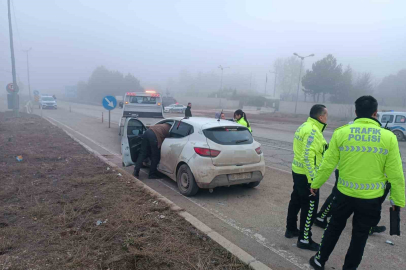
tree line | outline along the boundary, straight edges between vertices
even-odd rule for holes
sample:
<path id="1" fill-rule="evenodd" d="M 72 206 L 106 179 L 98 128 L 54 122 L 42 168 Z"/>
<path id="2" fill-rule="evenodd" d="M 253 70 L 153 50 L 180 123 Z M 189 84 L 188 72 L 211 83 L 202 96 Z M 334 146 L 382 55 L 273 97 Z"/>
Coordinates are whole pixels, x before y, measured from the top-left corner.
<path id="1" fill-rule="evenodd" d="M 349 65 L 344 69 L 342 65 L 338 63 L 337 58 L 330 54 L 322 59 L 312 64 L 312 69 L 306 70 L 301 79 L 300 92 L 304 97 L 306 102 L 309 99 L 315 102 L 326 102 L 327 100 L 333 103 L 352 103 L 357 97 L 368 94 L 372 94 L 374 90 L 373 79 L 371 73 L 356 73 Z M 297 93 L 297 87 L 300 70 L 301 61 L 294 56 L 287 58 L 279 58 L 274 63 L 274 68 L 277 73 L 277 89 L 282 100 L 295 100 Z"/>
<path id="2" fill-rule="evenodd" d="M 103 66 L 98 66 L 92 73 L 88 81 L 87 82 L 83 81 L 79 82 L 77 86 L 77 96 L 78 100 L 83 100 L 93 102 L 98 102 L 103 99 L 104 96 L 108 95 L 119 96 L 123 96 L 127 92 L 135 92 L 144 90 L 140 83 L 140 80 L 133 75 L 129 73 L 126 75 L 118 71 L 109 70 Z"/>

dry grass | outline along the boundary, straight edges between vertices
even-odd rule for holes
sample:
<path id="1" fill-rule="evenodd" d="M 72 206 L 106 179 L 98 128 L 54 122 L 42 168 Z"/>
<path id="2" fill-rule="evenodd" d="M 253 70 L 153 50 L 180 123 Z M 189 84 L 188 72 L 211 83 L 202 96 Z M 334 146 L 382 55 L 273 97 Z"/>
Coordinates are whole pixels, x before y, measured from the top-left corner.
<path id="1" fill-rule="evenodd" d="M 117 176 L 116 172 L 106 169 L 106 165 L 88 153 L 59 129 L 36 116 L 24 115 L 16 121 L 4 114 L 0 114 L 0 212 L 0 269 L 194 269 L 198 270 L 215 269 L 249 269 L 218 245 L 205 237 L 165 205 L 139 188 L 131 178 Z M 16 161 L 16 155 L 22 155 L 24 160 L 20 162 Z M 101 221 L 101 225 L 96 225 L 96 221 Z"/>

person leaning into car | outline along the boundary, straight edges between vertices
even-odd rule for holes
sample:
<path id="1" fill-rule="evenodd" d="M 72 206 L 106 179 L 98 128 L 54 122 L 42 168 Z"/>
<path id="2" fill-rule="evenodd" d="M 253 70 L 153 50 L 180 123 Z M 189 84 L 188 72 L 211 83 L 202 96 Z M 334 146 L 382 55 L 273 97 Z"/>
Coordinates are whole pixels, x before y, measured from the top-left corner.
<path id="1" fill-rule="evenodd" d="M 169 137 L 169 131 L 172 125 L 165 123 L 161 124 L 157 124 L 149 128 L 143 135 L 142 139 L 141 148 L 136 162 L 133 175 L 136 177 L 139 177 L 139 173 L 143 162 L 147 156 L 150 156 L 151 162 L 149 173 L 149 179 L 158 179 L 157 170 L 157 166 L 160 160 L 160 149 L 165 138 Z"/>

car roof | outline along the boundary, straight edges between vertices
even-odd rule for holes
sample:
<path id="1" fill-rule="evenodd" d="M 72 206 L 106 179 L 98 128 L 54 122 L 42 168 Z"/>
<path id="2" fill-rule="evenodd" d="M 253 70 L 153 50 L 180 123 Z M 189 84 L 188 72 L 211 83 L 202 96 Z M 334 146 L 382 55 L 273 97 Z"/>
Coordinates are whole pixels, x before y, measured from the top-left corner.
<path id="1" fill-rule="evenodd" d="M 392 111 L 388 112 L 378 112 L 378 114 L 406 114 L 406 112 L 399 112 Z"/>
<path id="2" fill-rule="evenodd" d="M 175 117 L 173 118 L 168 118 L 164 120 L 171 120 L 180 121 L 180 120 L 185 123 L 192 125 L 196 128 L 203 129 L 209 129 L 209 128 L 226 126 L 230 127 L 235 126 L 241 126 L 241 125 L 234 122 L 227 120 L 222 120 L 221 118 L 219 122 L 218 119 L 214 118 L 200 117 L 196 117 L 186 118 L 188 119 L 181 117 Z"/>

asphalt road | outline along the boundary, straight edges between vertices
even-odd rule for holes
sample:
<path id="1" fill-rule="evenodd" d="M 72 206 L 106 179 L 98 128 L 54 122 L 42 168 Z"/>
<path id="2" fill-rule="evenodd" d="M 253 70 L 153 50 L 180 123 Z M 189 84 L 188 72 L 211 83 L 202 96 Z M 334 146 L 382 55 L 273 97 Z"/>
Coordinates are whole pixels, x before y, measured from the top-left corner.
<path id="1" fill-rule="evenodd" d="M 291 145 L 295 125 L 271 124 L 268 125 L 253 125 L 254 134 L 257 140 L 261 142 L 267 165 L 266 175 L 262 183 L 255 189 L 248 189 L 238 186 L 227 188 L 219 188 L 210 193 L 206 190 L 199 192 L 196 197 L 188 198 L 178 194 L 176 183 L 166 178 L 159 180 L 147 180 L 145 173 L 140 176 L 142 181 L 192 214 L 231 241 L 273 269 L 311 269 L 307 262 L 314 252 L 301 250 L 296 247 L 296 239 L 288 239 L 284 238 L 286 213 L 292 187 L 292 179 L 290 171 L 290 165 L 292 158 Z M 75 137 L 117 164 L 121 165 L 120 142 L 118 131 L 119 110 L 112 111 L 111 117 L 115 123 L 109 128 L 107 122 L 101 123 L 101 117 L 102 107 L 88 105 L 72 104 L 59 102 L 59 110 L 44 110 L 43 115 Z M 406 269 L 406 263 L 404 257 L 406 242 L 405 238 L 392 237 L 386 232 L 379 235 L 373 235 L 368 241 L 361 269 Z M 350 240 L 352 226 L 350 220 L 327 264 L 325 269 L 341 269 Z M 332 177 L 321 189 L 321 204 L 331 191 L 334 181 Z M 385 201 L 383 208 L 381 224 L 389 226 L 389 204 Z M 324 231 L 316 226 L 313 230 L 315 240 L 319 242 Z M 405 229 L 406 215 L 402 212 L 402 224 Z M 331 137 L 332 130 L 327 130 L 326 135 L 327 140 Z M 385 240 L 391 240 L 395 245 L 386 245 Z M 145 119 L 145 122 L 153 123 L 156 119 Z M 401 148 L 404 153 L 404 141 Z M 37 108 L 33 113 L 40 113 Z M 131 172 L 133 168 L 126 168 Z M 106 110 L 103 117 L 106 119 Z"/>

